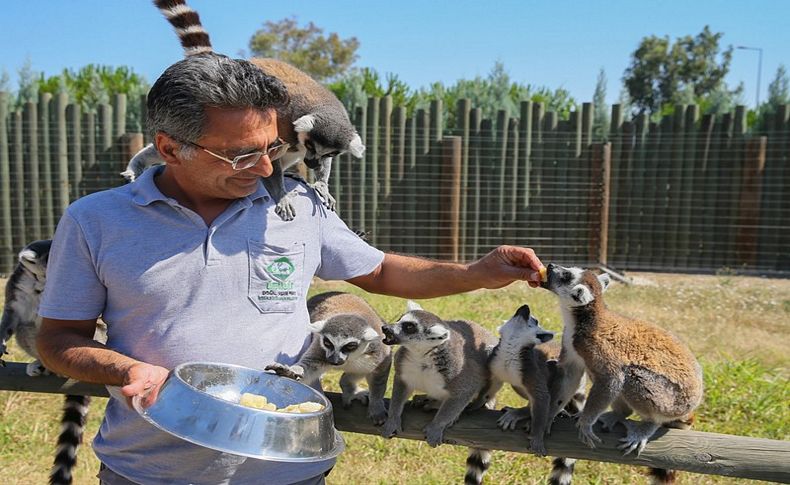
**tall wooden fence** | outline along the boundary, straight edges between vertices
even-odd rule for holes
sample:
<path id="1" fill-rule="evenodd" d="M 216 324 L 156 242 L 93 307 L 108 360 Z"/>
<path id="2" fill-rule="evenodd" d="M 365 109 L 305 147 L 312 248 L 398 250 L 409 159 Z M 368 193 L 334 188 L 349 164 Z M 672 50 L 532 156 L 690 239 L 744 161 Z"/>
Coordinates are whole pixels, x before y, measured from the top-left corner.
<path id="1" fill-rule="evenodd" d="M 341 217 L 354 229 L 366 231 L 373 244 L 382 249 L 452 260 L 470 260 L 505 242 L 533 247 L 543 260 L 580 265 L 606 264 L 623 269 L 709 272 L 727 269 L 765 274 L 790 274 L 790 120 L 790 109 L 784 105 L 773 117 L 765 134 L 747 134 L 744 107 L 724 116 L 700 115 L 696 106 L 682 106 L 656 124 L 643 116 L 625 121 L 618 105 L 612 107 L 612 129 L 606 143 L 593 137 L 593 104 L 585 103 L 565 120 L 539 103 L 522 102 L 518 114 L 499 111 L 494 119 L 488 119 L 466 99 L 458 102 L 451 128 L 444 126 L 445 108 L 439 99 L 410 115 L 387 98 L 373 98 L 350 114 L 368 149 L 362 161 L 345 154 L 334 161 L 330 183 Z M 126 102 L 146 102 L 117 96 L 111 105 L 103 105 L 94 113 L 83 113 L 64 96 L 41 95 L 37 103 L 28 103 L 20 110 L 10 110 L 7 93 L 0 96 L 0 273 L 9 271 L 19 249 L 31 240 L 50 237 L 67 203 L 90 192 L 123 184 L 119 173 L 144 141 L 143 135 L 125 133 Z"/>

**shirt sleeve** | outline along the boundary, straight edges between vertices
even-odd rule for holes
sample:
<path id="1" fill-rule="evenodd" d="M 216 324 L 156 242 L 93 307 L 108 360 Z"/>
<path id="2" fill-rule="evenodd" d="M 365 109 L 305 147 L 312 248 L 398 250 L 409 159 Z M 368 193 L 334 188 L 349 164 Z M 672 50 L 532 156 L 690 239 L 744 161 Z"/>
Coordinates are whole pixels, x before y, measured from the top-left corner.
<path id="1" fill-rule="evenodd" d="M 315 275 L 324 280 L 344 280 L 369 274 L 381 264 L 384 258 L 384 253 L 370 245 L 347 227 L 337 214 L 331 211 L 325 211 L 326 216 L 321 218 L 321 263 Z"/>
<path id="2" fill-rule="evenodd" d="M 53 240 L 47 265 L 46 282 L 38 315 L 49 318 L 67 320 L 84 320 L 96 318 L 102 314 L 106 301 L 106 289 L 98 277 L 95 263 L 92 257 L 89 244 L 82 229 L 68 209 L 59 222 Z"/>

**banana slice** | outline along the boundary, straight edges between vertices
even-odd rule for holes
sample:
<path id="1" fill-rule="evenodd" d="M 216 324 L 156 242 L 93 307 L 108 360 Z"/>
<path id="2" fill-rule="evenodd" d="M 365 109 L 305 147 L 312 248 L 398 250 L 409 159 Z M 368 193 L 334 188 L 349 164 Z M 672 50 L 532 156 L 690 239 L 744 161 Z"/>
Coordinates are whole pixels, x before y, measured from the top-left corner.
<path id="1" fill-rule="evenodd" d="M 541 278 L 541 282 L 547 282 L 547 269 L 545 266 L 541 266 L 539 270 L 540 278 Z"/>

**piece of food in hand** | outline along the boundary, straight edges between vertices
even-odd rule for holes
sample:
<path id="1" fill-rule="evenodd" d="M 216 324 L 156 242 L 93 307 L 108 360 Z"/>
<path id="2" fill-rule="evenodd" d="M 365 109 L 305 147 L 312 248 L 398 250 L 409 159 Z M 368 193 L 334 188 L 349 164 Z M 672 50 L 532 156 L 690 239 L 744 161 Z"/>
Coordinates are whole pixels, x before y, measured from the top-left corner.
<path id="1" fill-rule="evenodd" d="M 541 277 L 541 282 L 547 282 L 547 269 L 545 266 L 541 266 L 539 269 L 540 279 Z"/>

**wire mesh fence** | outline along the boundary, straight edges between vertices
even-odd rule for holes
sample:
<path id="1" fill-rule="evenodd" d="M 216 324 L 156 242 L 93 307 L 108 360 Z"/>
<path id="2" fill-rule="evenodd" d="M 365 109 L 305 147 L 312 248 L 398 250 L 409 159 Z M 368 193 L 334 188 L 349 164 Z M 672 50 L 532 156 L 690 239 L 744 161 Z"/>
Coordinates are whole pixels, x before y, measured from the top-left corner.
<path id="1" fill-rule="evenodd" d="M 334 160 L 330 185 L 341 216 L 352 229 L 365 231 L 371 243 L 382 249 L 442 259 L 468 261 L 503 243 L 533 247 L 543 260 L 579 265 L 606 264 L 620 269 L 703 272 L 729 270 L 761 274 L 790 275 L 790 108 L 783 105 L 767 123 L 763 133 L 747 133 L 745 108 L 720 116 L 700 115 L 697 106 L 677 106 L 673 114 L 655 122 L 642 115 L 626 121 L 616 104 L 612 109 L 611 130 L 606 140 L 593 138 L 593 106 L 588 102 L 566 119 L 545 110 L 541 103 L 523 102 L 519 113 L 498 112 L 496 119 L 483 119 L 481 110 L 462 99 L 454 109 L 452 128 L 444 127 L 445 109 L 437 99 L 429 108 L 408 113 L 405 108 L 393 106 L 390 98 L 373 98 L 350 114 L 368 149 L 361 161 L 345 154 Z M 9 272 L 19 249 L 32 240 L 51 237 L 65 207 L 78 197 L 126 183 L 120 175 L 131 156 L 146 142 L 142 134 L 125 132 L 126 99 L 122 94 L 93 113 L 83 113 L 63 96 L 43 96 L 19 110 L 8 109 L 7 95 L 0 92 L 0 272 Z"/>

